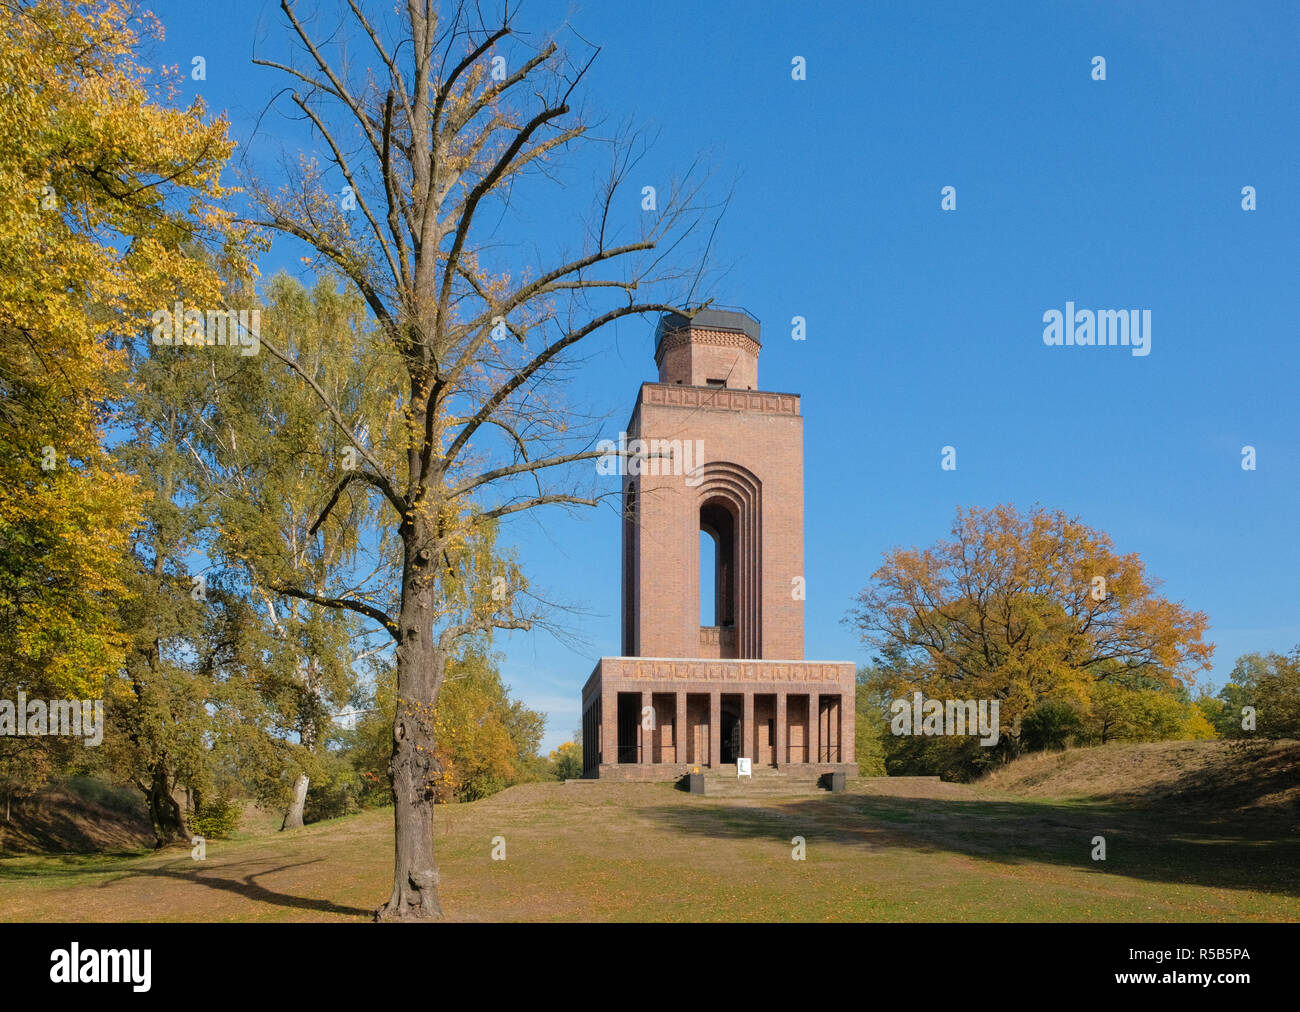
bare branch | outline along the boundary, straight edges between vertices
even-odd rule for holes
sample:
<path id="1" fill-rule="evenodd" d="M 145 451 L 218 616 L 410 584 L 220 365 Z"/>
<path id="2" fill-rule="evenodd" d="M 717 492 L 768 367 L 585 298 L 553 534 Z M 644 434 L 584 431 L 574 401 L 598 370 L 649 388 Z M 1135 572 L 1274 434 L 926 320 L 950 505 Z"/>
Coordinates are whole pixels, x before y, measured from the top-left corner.
<path id="1" fill-rule="evenodd" d="M 449 466 L 474 433 L 508 396 L 545 365 L 566 349 L 607 324 L 622 317 L 650 312 L 682 312 L 681 308 L 663 304 L 631 304 L 605 313 L 550 345 L 540 353 L 511 379 L 497 389 L 460 431 L 444 456 L 444 465 Z M 690 312 L 699 312 L 698 308 Z"/>
<path id="2" fill-rule="evenodd" d="M 359 481 L 369 484 L 383 492 L 389 498 L 385 488 L 387 480 L 360 470 L 347 474 L 336 486 L 328 502 L 316 520 L 309 529 L 308 536 L 314 536 L 328 516 L 349 484 Z M 398 506 L 399 517 L 404 518 L 406 512 Z"/>
<path id="3" fill-rule="evenodd" d="M 548 458 L 543 460 L 529 461 L 484 472 L 447 493 L 448 498 L 455 499 L 479 487 L 509 476 L 534 472 L 542 469 L 559 466 L 581 460 L 598 459 L 607 455 L 604 451 L 591 450 Z"/>
<path id="4" fill-rule="evenodd" d="M 320 595 L 291 586 L 271 584 L 270 589 L 284 595 L 328 607 L 347 609 L 370 618 L 384 627 L 396 641 L 400 642 L 398 624 L 383 611 L 366 603 L 347 598 L 336 598 Z"/>
<path id="5" fill-rule="evenodd" d="M 338 146 L 332 134 L 299 94 L 295 92 L 291 98 L 310 119 L 331 150 L 334 163 L 339 167 L 358 202 L 387 261 L 395 282 L 400 284 L 407 279 L 394 257 L 388 241 L 373 215 L 361 189 L 354 176 L 350 165 Z M 405 249 L 400 230 L 395 230 L 393 237 L 399 246 L 404 268 L 405 264 Z M 385 132 L 385 154 L 387 151 L 387 136 Z"/>
<path id="6" fill-rule="evenodd" d="M 497 518 L 545 505 L 558 504 L 579 505 L 593 507 L 599 505 L 600 498 L 586 498 L 563 494 L 547 494 L 526 500 L 505 505 L 483 511 L 475 515 L 482 518 Z"/>

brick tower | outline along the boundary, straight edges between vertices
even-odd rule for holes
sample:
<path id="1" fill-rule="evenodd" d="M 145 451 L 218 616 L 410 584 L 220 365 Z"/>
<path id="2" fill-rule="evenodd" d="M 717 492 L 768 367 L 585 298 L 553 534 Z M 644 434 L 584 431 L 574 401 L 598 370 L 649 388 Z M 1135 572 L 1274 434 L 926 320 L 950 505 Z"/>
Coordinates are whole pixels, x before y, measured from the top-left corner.
<path id="1" fill-rule="evenodd" d="M 797 395 L 757 391 L 759 324 L 741 312 L 704 311 L 693 322 L 676 315 L 661 319 L 656 352 L 660 382 L 644 384 L 628 427 L 628 438 L 668 445 L 670 453 L 690 441 L 695 474 L 684 477 L 659 464 L 660 475 L 627 475 L 624 480 L 623 652 L 629 656 L 755 659 L 803 657 L 803 601 L 792 595 L 792 580 L 803 575 L 802 421 Z M 700 565 L 699 532 L 709 533 L 715 546 L 715 618 L 711 626 L 700 626 Z"/>
<path id="2" fill-rule="evenodd" d="M 706 310 L 661 317 L 655 337 L 659 382 L 642 384 L 623 442 L 622 625 L 622 657 L 601 659 L 583 691 L 584 776 L 669 780 L 697 766 L 733 766 L 743 756 L 758 766 L 856 774 L 853 758 L 854 665 L 850 662 L 812 662 L 803 660 L 803 466 L 800 397 L 758 389 L 759 322 L 743 311 Z M 701 532 L 707 535 L 713 573 L 713 621 L 701 625 Z"/>

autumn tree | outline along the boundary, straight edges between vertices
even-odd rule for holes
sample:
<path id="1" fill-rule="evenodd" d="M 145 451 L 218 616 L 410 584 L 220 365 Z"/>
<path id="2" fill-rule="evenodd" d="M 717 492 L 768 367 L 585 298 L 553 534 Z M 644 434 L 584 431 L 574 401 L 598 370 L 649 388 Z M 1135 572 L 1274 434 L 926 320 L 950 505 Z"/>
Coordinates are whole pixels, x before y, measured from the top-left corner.
<path id="1" fill-rule="evenodd" d="M 888 772 L 885 759 L 890 736 L 889 719 L 889 701 L 882 696 L 875 665 L 860 665 L 856 674 L 855 703 L 855 760 L 862 776 L 885 776 Z"/>
<path id="2" fill-rule="evenodd" d="M 111 733 L 103 749 L 111 771 L 143 791 L 160 845 L 189 843 L 190 836 L 179 794 L 208 790 L 214 753 L 264 728 L 255 696 L 240 692 L 242 685 L 261 677 L 274 646 L 233 575 L 214 564 L 212 516 L 217 495 L 210 483 L 199 436 L 212 422 L 216 392 L 222 389 L 232 368 L 230 347 L 160 346 L 146 328 L 120 342 L 130 364 L 130 378 L 116 403 L 125 433 L 114 448 L 114 459 L 145 489 L 146 499 L 126 550 L 128 594 L 119 607 L 130 641 L 121 664 L 107 682 L 106 711 Z M 220 296 L 217 305 L 252 297 L 232 291 Z M 239 712 L 222 733 L 214 717 L 228 716 L 233 708 Z M 198 248 L 190 248 L 195 260 L 213 266 Z"/>
<path id="3" fill-rule="evenodd" d="M 110 403 L 126 362 L 114 342 L 139 332 L 158 306 L 168 305 L 179 291 L 205 298 L 216 293 L 215 276 L 181 248 L 199 235 L 238 237 L 216 205 L 225 194 L 218 177 L 230 150 L 224 121 L 205 121 L 202 104 L 173 109 L 167 80 L 155 85 L 135 55 L 143 37 L 160 34 L 156 22 L 119 0 L 91 4 L 60 0 L 20 0 L 0 6 L 0 207 L 0 427 L 0 695 L 101 697 L 105 678 L 120 670 L 132 645 L 119 613 L 132 596 L 123 560 L 143 497 L 140 485 L 107 451 L 104 431 L 114 421 Z"/>
<path id="4" fill-rule="evenodd" d="M 1045 700 L 1089 710 L 1096 685 L 1127 686 L 1136 680 L 1172 691 L 1191 682 L 1196 671 L 1207 668 L 1213 647 L 1202 640 L 1208 617 L 1162 597 L 1136 554 L 1118 554 L 1108 536 L 1061 512 L 1036 507 L 1023 513 L 1006 504 L 989 509 L 958 510 L 949 538 L 927 549 L 896 549 L 888 553 L 848 617 L 866 641 L 886 654 L 882 686 L 900 696 L 921 690 L 928 698 L 998 700 L 1006 754 L 1014 754 L 1020 744 L 1020 722 Z"/>
<path id="5" fill-rule="evenodd" d="M 400 538 L 400 587 L 392 601 L 341 580 L 324 592 L 299 578 L 275 583 L 273 591 L 327 607 L 352 610 L 382 628 L 393 640 L 397 693 L 390 770 L 395 815 L 394 884 L 378 920 L 440 918 L 432 823 L 438 780 L 435 708 L 458 642 L 494 629 L 528 629 L 540 619 L 517 567 L 484 547 L 485 524 L 546 505 L 596 505 L 597 495 L 577 487 L 570 465 L 598 458 L 594 440 L 575 433 L 556 388 L 580 343 L 621 319 L 681 309 L 699 270 L 674 271 L 664 265 L 681 261 L 701 213 L 692 183 L 664 186 L 655 213 L 643 213 L 640 194 L 624 186 L 636 156 L 625 144 L 589 136 L 587 126 L 569 104 L 595 54 L 570 59 L 554 40 L 537 43 L 515 31 L 515 13 L 484 21 L 470 4 L 441 13 L 415 0 L 394 21 L 369 18 L 353 0 L 339 11 L 343 24 L 321 27 L 290 0 L 279 4 L 298 50 L 286 59 L 257 58 L 292 84 L 285 101 L 316 132 L 320 158 L 308 154 L 280 187 L 258 186 L 259 225 L 304 243 L 315 262 L 331 265 L 359 291 L 375 321 L 375 336 L 401 370 L 400 413 L 388 430 L 362 432 L 356 412 L 299 365 L 292 351 L 270 340 L 263 348 L 301 375 L 357 458 L 354 470 L 329 461 L 332 488 L 310 530 L 338 523 L 332 513 L 344 495 L 375 495 L 387 511 L 387 529 Z M 602 146 L 608 171 L 597 183 L 591 216 L 570 253 L 542 251 L 542 236 L 532 236 L 536 258 L 498 247 L 497 239 L 521 186 L 539 191 L 555 173 L 559 154 L 575 152 L 583 140 Z M 357 40 L 370 48 L 372 68 L 349 64 Z"/>
<path id="6" fill-rule="evenodd" d="M 578 779 L 582 777 L 583 771 L 583 754 L 581 742 L 574 740 L 563 743 L 550 753 L 549 760 L 552 765 L 555 778 L 559 780 Z"/>
<path id="7" fill-rule="evenodd" d="M 531 779 L 539 764 L 538 751 L 544 727 L 544 717 L 510 696 L 509 688 L 501 679 L 496 658 L 488 651 L 486 641 L 464 640 L 460 655 L 448 661 L 447 675 L 432 719 L 438 744 L 434 762 L 438 802 L 479 800 L 511 785 Z M 385 768 L 391 753 L 391 730 L 397 708 L 395 671 L 390 668 L 377 672 L 373 711 L 361 724 L 355 759 L 364 779 L 374 772 L 381 754 Z"/>
<path id="8" fill-rule="evenodd" d="M 1197 707 L 1185 694 L 1154 688 L 1136 688 L 1102 680 L 1092 687 L 1090 704 L 1083 717 L 1081 730 L 1088 735 L 1088 740 L 1101 744 L 1113 741 L 1153 741 L 1173 739 L 1186 740 L 1214 738 L 1214 730 Z"/>
<path id="9" fill-rule="evenodd" d="M 187 498 L 192 492 L 191 464 L 183 445 L 187 420 L 167 379 L 183 383 L 192 371 L 184 367 L 168 378 L 166 368 L 149 368 L 146 350 L 134 369 L 140 388 L 130 407 L 132 437 L 117 453 L 122 466 L 140 479 L 148 497 L 125 554 L 131 565 L 125 581 L 131 592 L 119 604 L 123 623 L 132 632 L 123 661 L 106 681 L 105 706 L 109 732 L 101 752 L 115 775 L 135 785 L 144 795 L 159 847 L 189 842 L 189 832 L 177 793 L 200 780 L 204 763 L 210 681 L 194 655 L 207 615 L 209 592 L 215 597 L 216 587 L 191 553 L 196 550 L 201 518 Z"/>

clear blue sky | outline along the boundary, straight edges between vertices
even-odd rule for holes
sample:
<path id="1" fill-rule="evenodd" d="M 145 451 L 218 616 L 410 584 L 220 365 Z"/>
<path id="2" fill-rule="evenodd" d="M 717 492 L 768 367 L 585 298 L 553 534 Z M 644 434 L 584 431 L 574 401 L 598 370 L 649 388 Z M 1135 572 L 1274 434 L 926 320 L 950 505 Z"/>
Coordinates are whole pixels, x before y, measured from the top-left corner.
<path id="1" fill-rule="evenodd" d="M 531 0 L 524 20 L 539 29 L 568 21 L 602 50 L 586 82 L 585 100 L 613 122 L 629 116 L 659 132 L 635 184 L 663 186 L 702 151 L 734 198 L 714 241 L 723 276 L 705 295 L 747 308 L 764 323 L 760 386 L 804 395 L 808 657 L 867 660 L 869 655 L 841 619 L 887 549 L 945 537 L 956 507 L 1011 502 L 1064 509 L 1109 532 L 1119 550 L 1139 552 L 1167 596 L 1209 613 L 1217 683 L 1246 650 L 1286 650 L 1300 642 L 1300 410 L 1297 406 L 1298 136 L 1300 7 L 1293 3 L 1038 3 L 837 4 L 636 2 L 568 4 Z M 574 624 L 588 644 L 575 652 L 542 633 L 501 638 L 505 676 L 517 696 L 549 715 L 547 750 L 578 725 L 579 691 L 598 656 L 619 653 L 619 527 L 608 508 L 576 517 L 545 512 L 510 529 L 527 573 L 539 587 L 592 613 Z M 255 37 L 267 54 L 285 55 L 285 30 L 274 2 L 161 0 L 150 5 L 168 30 L 152 59 L 189 68 L 192 55 L 206 56 L 208 81 L 188 84 L 231 118 L 235 135 L 260 165 L 270 165 L 278 143 L 309 144 L 298 126 L 270 113 L 254 137 L 254 119 L 284 80 L 249 61 Z M 649 326 L 626 325 L 605 337 L 573 396 L 608 416 L 608 436 L 624 426 L 639 381 L 655 378 Z M 1152 310 L 1152 352 L 1043 346 L 1043 313 L 1071 300 L 1080 308 Z M 562 231 L 588 196 L 571 190 L 572 205 L 537 206 L 521 228 Z M 293 263 L 296 251 L 278 245 L 263 274 Z M 790 340 L 792 316 L 808 318 L 807 341 Z M 957 471 L 939 469 L 944 444 L 957 447 Z M 956 187 L 957 211 L 940 211 L 940 189 Z M 1240 468 L 1244 444 L 1257 447 L 1258 470 Z M 792 57 L 806 57 L 807 81 L 791 81 Z M 1241 188 L 1256 187 L 1258 210 L 1242 211 Z M 1095 55 L 1107 59 L 1105 82 L 1090 79 Z"/>

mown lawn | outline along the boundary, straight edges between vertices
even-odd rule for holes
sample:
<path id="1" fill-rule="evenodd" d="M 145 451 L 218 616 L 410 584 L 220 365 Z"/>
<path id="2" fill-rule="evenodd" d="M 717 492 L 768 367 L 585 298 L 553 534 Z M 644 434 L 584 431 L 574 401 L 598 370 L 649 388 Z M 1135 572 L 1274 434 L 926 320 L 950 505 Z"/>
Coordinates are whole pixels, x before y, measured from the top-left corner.
<path id="1" fill-rule="evenodd" d="M 1020 920 L 1300 920 L 1300 838 L 1277 823 L 1191 822 L 1172 811 L 1082 800 L 1017 796 L 968 786 L 916 781 L 865 781 L 846 794 L 772 799 L 691 797 L 663 784 L 527 784 L 481 802 L 438 809 L 437 834 L 444 911 L 453 920 L 647 920 L 651 921 Z M 193 921 L 364 920 L 391 887 L 391 810 L 381 810 L 268 837 L 208 843 L 206 861 L 193 861 L 187 851 L 119 857 L 15 858 L 0 861 L 0 919 L 11 921 Z M 1106 861 L 1091 860 L 1096 835 L 1106 837 Z M 495 837 L 505 838 L 506 860 L 491 860 Z M 795 836 L 805 840 L 806 861 L 791 859 Z"/>

